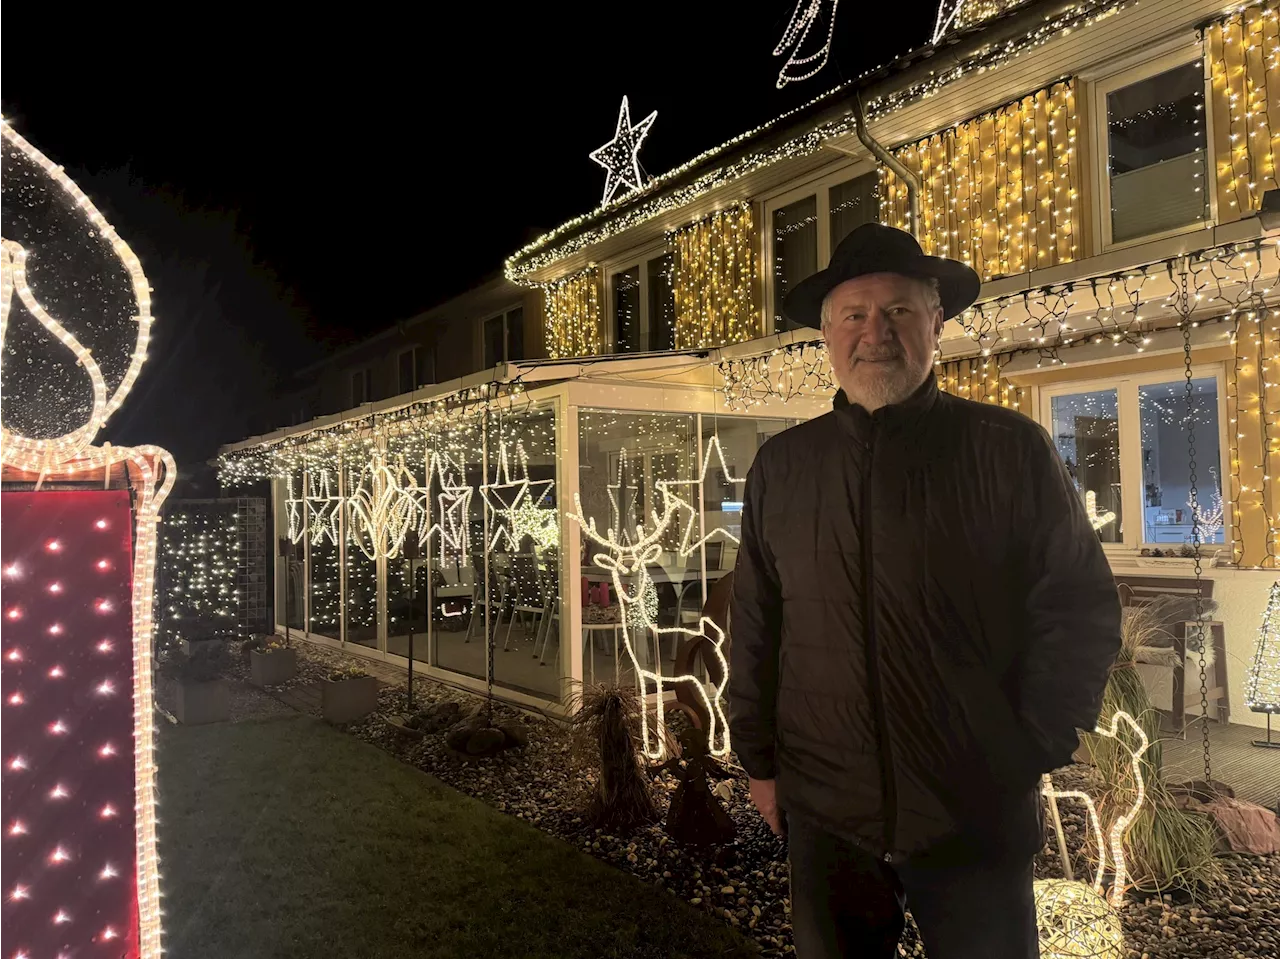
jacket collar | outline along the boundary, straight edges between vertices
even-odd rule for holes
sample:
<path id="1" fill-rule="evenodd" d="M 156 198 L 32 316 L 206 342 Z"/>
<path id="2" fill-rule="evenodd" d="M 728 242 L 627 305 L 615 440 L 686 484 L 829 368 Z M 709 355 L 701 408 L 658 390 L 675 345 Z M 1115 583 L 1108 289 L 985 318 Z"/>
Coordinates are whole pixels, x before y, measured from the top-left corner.
<path id="1" fill-rule="evenodd" d="M 883 407 L 871 415 L 861 406 L 851 403 L 842 389 L 837 391 L 833 400 L 833 408 L 842 426 L 860 436 L 870 432 L 873 426 L 886 429 L 892 432 L 909 431 L 936 406 L 939 392 L 935 374 L 931 371 L 922 385 L 902 402 Z"/>

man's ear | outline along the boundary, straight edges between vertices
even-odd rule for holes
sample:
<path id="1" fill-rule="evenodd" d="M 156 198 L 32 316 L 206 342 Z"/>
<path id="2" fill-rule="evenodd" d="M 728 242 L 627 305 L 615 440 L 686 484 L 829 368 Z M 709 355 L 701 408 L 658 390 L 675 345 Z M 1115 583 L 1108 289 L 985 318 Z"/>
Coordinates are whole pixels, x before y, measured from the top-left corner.
<path id="1" fill-rule="evenodd" d="M 940 307 L 935 310 L 935 321 L 934 325 L 935 331 L 935 338 L 940 341 L 945 321 L 943 311 Z"/>

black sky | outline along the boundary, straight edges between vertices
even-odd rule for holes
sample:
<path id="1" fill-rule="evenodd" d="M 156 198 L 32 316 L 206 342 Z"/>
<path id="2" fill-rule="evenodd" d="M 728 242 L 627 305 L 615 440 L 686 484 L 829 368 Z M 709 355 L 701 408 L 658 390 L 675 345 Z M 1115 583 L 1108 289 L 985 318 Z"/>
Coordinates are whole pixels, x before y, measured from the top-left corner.
<path id="1" fill-rule="evenodd" d="M 355 5 L 335 17 L 304 6 L 289 18 L 267 5 L 177 17 L 119 5 L 88 15 L 47 4 L 6 7 L 0 87 L 5 115 L 19 131 L 74 176 L 138 252 L 156 291 L 156 340 L 143 377 L 115 425 L 123 440 L 168 442 L 184 458 L 209 456 L 217 443 L 239 438 L 277 377 L 344 342 L 379 329 L 466 289 L 499 268 L 504 257 L 529 239 L 598 204 L 604 174 L 586 155 L 612 135 L 620 97 L 628 94 L 634 119 L 659 112 L 640 159 L 654 175 L 928 39 L 935 4 L 926 0 L 897 2 L 905 26 L 895 33 L 874 26 L 883 16 L 845 1 L 838 13 L 834 59 L 820 75 L 779 92 L 773 83 L 780 62 L 769 55 L 791 13 L 793 0 L 732 4 L 691 2 L 664 4 L 508 4 L 463 2 L 416 7 Z"/>

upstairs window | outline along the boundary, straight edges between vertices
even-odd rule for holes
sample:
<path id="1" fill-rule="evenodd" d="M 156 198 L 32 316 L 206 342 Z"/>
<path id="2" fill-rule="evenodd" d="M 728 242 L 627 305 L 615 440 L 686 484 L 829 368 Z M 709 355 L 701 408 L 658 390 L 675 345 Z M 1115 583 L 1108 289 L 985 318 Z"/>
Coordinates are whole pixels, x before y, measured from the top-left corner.
<path id="1" fill-rule="evenodd" d="M 503 362 L 514 362 L 524 358 L 523 329 L 523 307 L 517 307 L 487 319 L 483 323 L 483 367 L 489 369 Z"/>
<path id="2" fill-rule="evenodd" d="M 643 349 L 641 325 L 641 295 L 640 268 L 638 265 L 611 275 L 614 323 L 613 338 L 615 352 L 638 352 Z"/>
<path id="3" fill-rule="evenodd" d="M 648 315 L 649 323 L 648 349 L 653 352 L 675 350 L 675 303 L 672 279 L 673 257 L 668 253 L 649 260 L 647 264 L 648 292 Z"/>
<path id="4" fill-rule="evenodd" d="M 809 196 L 773 210 L 771 226 L 773 245 L 773 304 L 775 320 L 775 330 L 780 332 L 797 328 L 783 313 L 783 303 L 787 294 L 798 283 L 818 270 L 818 230 L 817 197 Z"/>
<path id="5" fill-rule="evenodd" d="M 362 369 L 356 371 L 351 374 L 350 384 L 351 406 L 355 407 L 370 402 L 370 393 L 369 370 Z"/>
<path id="6" fill-rule="evenodd" d="M 878 222 L 880 198 L 879 189 L 879 175 L 877 171 L 872 171 L 829 188 L 830 241 L 832 250 L 856 228 L 867 223 Z"/>
<path id="7" fill-rule="evenodd" d="M 1107 183 L 1110 205 L 1110 242 L 1116 243 L 1165 234 L 1200 224 L 1209 218 L 1209 193 L 1206 187 L 1206 150 L 1205 85 L 1202 62 L 1198 59 L 1136 80 L 1129 74 L 1104 84 L 1107 157 Z"/>
<path id="8" fill-rule="evenodd" d="M 434 382 L 434 355 L 433 350 L 418 345 L 399 353 L 397 367 L 398 393 L 410 392 L 421 386 Z"/>

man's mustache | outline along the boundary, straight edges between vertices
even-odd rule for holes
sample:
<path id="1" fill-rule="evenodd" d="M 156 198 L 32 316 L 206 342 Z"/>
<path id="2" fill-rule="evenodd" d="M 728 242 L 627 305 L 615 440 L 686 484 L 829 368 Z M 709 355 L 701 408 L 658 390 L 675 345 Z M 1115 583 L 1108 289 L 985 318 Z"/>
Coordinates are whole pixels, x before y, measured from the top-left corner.
<path id="1" fill-rule="evenodd" d="M 875 362 L 901 358 L 905 355 L 901 347 L 891 346 L 881 348 L 862 350 L 852 355 L 851 359 L 856 362 L 862 360 Z"/>

